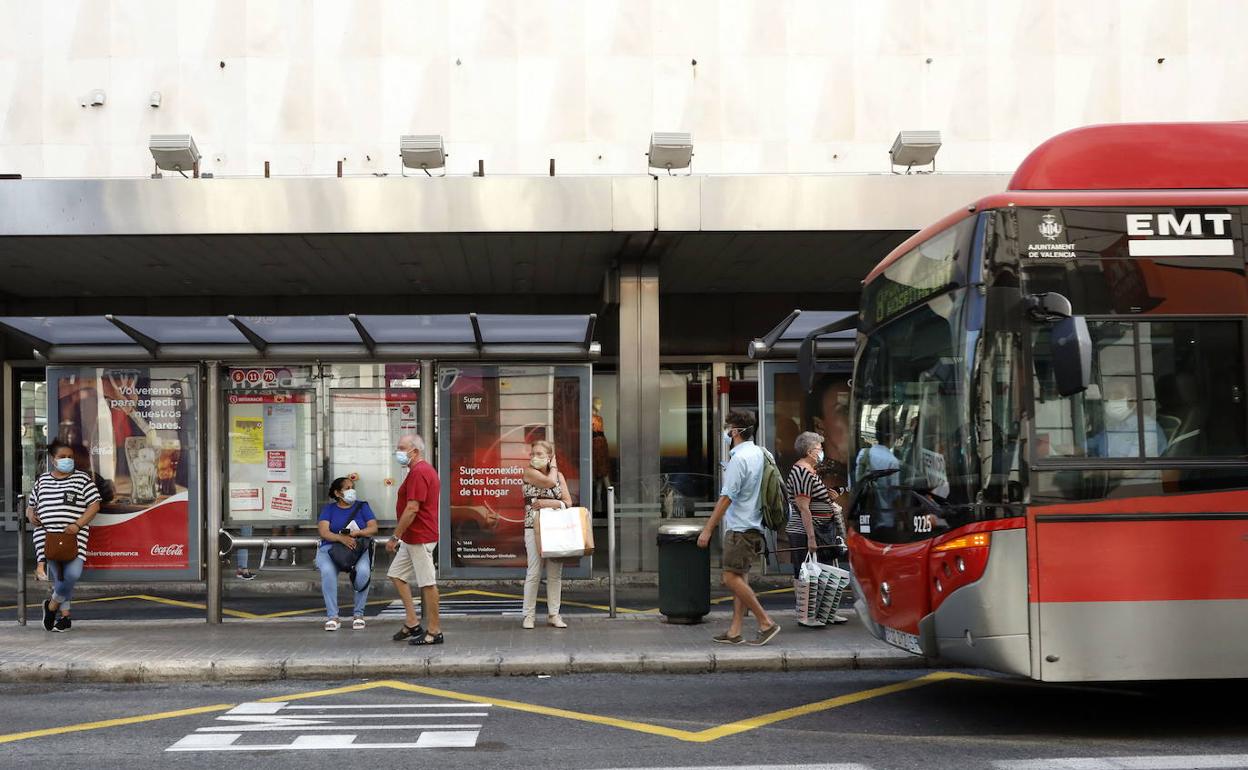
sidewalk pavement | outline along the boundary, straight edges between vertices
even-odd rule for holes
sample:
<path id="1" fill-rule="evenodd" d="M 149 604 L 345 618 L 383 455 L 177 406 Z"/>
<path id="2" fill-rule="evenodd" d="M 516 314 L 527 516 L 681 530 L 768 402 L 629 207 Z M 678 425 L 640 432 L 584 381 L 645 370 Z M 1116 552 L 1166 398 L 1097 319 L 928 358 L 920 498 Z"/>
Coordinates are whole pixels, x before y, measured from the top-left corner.
<path id="1" fill-rule="evenodd" d="M 247 581 L 236 578 L 232 570 L 227 573 L 223 581 L 223 595 L 227 598 L 291 594 L 320 595 L 321 587 L 319 576 L 313 569 L 308 570 L 259 573 L 254 580 Z M 96 582 L 85 580 L 76 585 L 75 598 L 86 598 L 137 593 L 206 594 L 206 583 L 192 581 L 161 583 Z M 506 579 L 439 579 L 438 586 L 445 590 L 510 587 L 523 587 L 523 577 Z M 616 584 L 618 590 L 649 588 L 658 590 L 657 572 L 618 574 Z M 606 576 L 595 575 L 585 579 L 564 579 L 565 591 L 589 590 L 602 595 L 605 604 L 609 583 Z M 751 585 L 757 591 L 788 587 L 793 585 L 791 574 L 751 575 Z M 0 573 L 0 597 L 7 599 L 15 596 L 17 580 L 10 569 Z M 42 598 L 49 584 L 35 581 L 33 576 L 28 576 L 26 587 L 29 595 Z M 371 590 L 372 595 L 398 596 L 386 581 L 375 581 Z"/>
<path id="2" fill-rule="evenodd" d="M 364 631 L 322 631 L 323 619 L 285 619 L 256 623 L 230 622 L 215 626 L 199 621 L 89 621 L 77 623 L 69 634 L 47 633 L 35 619 L 29 626 L 0 626 L 0 682 L 170 683 L 296 679 L 326 680 L 464 675 L 509 676 L 597 673 L 694 673 L 924 667 L 927 661 L 874 640 L 852 615 L 849 624 L 821 629 L 799 628 L 792 611 L 773 614 L 783 631 L 764 647 L 714 644 L 709 638 L 724 629 L 727 618 L 712 616 L 712 622 L 695 625 L 668 625 L 658 615 L 580 616 L 568 618 L 570 628 L 523 630 L 517 619 L 493 617 L 450 618 L 444 623 L 445 645 L 420 648 L 390 641 L 400 622 L 373 620 Z M 753 637 L 754 624 L 747 620 L 746 637 Z"/>

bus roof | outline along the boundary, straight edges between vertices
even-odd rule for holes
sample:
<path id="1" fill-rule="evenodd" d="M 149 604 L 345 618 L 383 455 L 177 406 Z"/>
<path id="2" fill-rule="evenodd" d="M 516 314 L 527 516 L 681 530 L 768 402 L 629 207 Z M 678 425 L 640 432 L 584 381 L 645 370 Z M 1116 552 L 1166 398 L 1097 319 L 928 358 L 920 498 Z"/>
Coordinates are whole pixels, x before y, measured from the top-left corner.
<path id="1" fill-rule="evenodd" d="M 873 280 L 896 260 L 933 236 L 979 211 L 1016 206 L 1189 206 L 1248 205 L 1248 122 L 1220 122 L 1216 123 L 1153 123 L 1097 125 L 1073 129 L 1051 138 L 1029 153 L 1012 177 L 1007 191 L 980 199 L 920 231 L 895 248 L 864 278 L 864 284 Z"/>
<path id="2" fill-rule="evenodd" d="M 1009 190 L 1248 189 L 1248 122 L 1217 122 L 1213 123 L 1148 123 L 1099 125 L 1077 128 L 1058 135 L 1041 144 L 1024 159 L 1010 181 Z"/>

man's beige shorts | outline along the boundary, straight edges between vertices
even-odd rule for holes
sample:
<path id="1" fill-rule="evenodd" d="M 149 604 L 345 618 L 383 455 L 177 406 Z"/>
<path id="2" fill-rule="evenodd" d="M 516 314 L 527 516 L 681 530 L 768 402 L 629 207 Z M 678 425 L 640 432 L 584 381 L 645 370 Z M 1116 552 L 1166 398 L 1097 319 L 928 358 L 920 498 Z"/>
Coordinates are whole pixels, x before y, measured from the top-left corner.
<path id="1" fill-rule="evenodd" d="M 437 543 L 413 544 L 400 542 L 387 573 L 388 577 L 397 579 L 420 588 L 436 585 L 436 568 L 432 555 Z"/>

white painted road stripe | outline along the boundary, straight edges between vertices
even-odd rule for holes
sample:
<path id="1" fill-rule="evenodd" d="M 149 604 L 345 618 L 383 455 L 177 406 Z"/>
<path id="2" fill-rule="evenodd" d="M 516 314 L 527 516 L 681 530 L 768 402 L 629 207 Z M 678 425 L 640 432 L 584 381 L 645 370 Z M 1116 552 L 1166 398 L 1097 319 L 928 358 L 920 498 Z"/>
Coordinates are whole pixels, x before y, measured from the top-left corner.
<path id="1" fill-rule="evenodd" d="M 462 711 L 451 713 L 432 713 L 426 712 L 410 713 L 367 713 L 367 718 L 416 719 L 461 718 L 466 717 L 489 717 L 489 712 L 467 712 Z M 288 718 L 312 724 L 319 720 L 342 719 L 358 719 L 365 715 L 354 713 L 333 714 L 329 713 L 306 713 Z M 232 721 L 242 721 L 255 722 L 248 718 L 247 720 L 229 720 Z"/>
<path id="2" fill-rule="evenodd" d="M 233 745 L 241 735 L 189 735 L 165 750 L 169 752 L 211 751 L 279 751 L 388 749 L 433 748 L 470 748 L 475 746 L 479 735 L 478 731 L 449 733 L 445 732 L 432 731 L 421 734 L 415 743 L 354 743 L 355 735 L 300 736 L 289 744 L 255 744 Z"/>
<path id="3" fill-rule="evenodd" d="M 322 726 L 302 725 L 274 725 L 270 724 L 252 725 L 231 724 L 226 726 L 199 728 L 198 732 L 203 733 L 234 732 L 284 732 L 307 732 L 316 731 L 343 730 L 343 725 Z M 359 725 L 352 725 L 350 729 L 359 731 L 400 730 L 420 730 L 479 729 L 484 725 L 478 724 L 408 724 L 404 725 L 381 725 L 377 726 Z"/>
<path id="4" fill-rule="evenodd" d="M 1136 756 L 1087 758 L 1064 758 L 998 761 L 992 764 L 999 770 L 1204 770 L 1228 768 L 1248 768 L 1248 754 L 1233 755 Z"/>
<path id="5" fill-rule="evenodd" d="M 873 770 L 872 766 L 856 763 L 836 763 L 830 764 L 780 765 L 744 765 L 722 766 L 670 767 L 662 768 L 662 770 Z M 637 768 L 619 768 L 614 770 L 640 770 Z"/>
<path id="6" fill-rule="evenodd" d="M 402 708 L 490 708 L 494 704 L 482 702 L 478 703 L 449 704 L 435 703 L 407 704 L 352 704 L 330 705 L 292 705 L 284 706 L 286 710 L 294 709 L 309 710 L 334 709 L 379 709 Z"/>
<path id="7" fill-rule="evenodd" d="M 1234 241 L 1230 239 L 1153 239 L 1142 240 L 1134 239 L 1128 241 L 1129 256 L 1142 257 L 1191 256 L 1234 256 Z"/>

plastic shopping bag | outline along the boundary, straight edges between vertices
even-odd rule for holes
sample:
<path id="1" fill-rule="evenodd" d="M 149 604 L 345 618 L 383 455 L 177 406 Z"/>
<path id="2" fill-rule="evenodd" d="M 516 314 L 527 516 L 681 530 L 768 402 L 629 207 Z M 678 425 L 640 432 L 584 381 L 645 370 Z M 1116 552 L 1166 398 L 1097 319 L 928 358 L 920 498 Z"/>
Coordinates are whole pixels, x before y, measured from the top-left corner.
<path id="1" fill-rule="evenodd" d="M 845 593 L 850 583 L 850 575 L 848 571 L 832 565 L 820 565 L 822 569 L 821 580 L 827 588 L 821 592 L 818 607 L 816 611 L 816 619 L 824 624 L 830 622 L 839 608 Z"/>
<path id="2" fill-rule="evenodd" d="M 794 580 L 794 588 L 796 599 L 796 607 L 799 626 L 818 627 L 826 624 L 816 619 L 819 603 L 818 587 L 823 573 L 822 565 L 817 562 L 813 554 L 809 554 L 801 566 L 800 564 L 798 577 Z"/>

